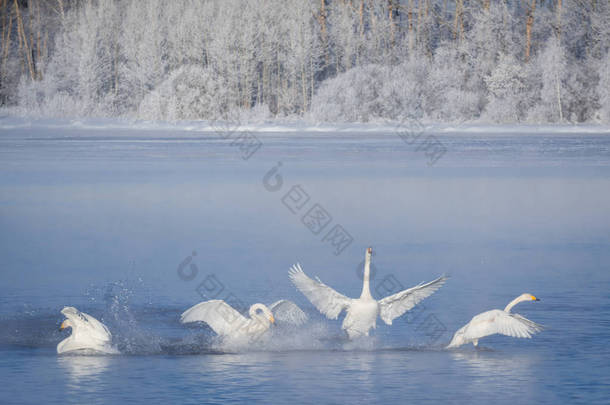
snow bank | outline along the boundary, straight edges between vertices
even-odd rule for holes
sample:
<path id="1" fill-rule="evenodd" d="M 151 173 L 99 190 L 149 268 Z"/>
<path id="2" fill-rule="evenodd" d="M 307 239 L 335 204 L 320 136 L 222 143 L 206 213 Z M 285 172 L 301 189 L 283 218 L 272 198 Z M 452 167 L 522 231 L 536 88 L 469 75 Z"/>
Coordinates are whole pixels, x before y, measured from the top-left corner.
<path id="1" fill-rule="evenodd" d="M 401 131 L 424 130 L 428 132 L 440 134 L 550 134 L 576 134 L 580 133 L 610 135 L 610 126 L 606 125 L 579 124 L 573 125 L 537 125 L 527 124 L 501 125 L 469 123 L 457 125 L 430 123 L 390 121 L 375 123 L 339 124 L 313 124 L 304 120 L 285 122 L 272 121 L 253 124 L 242 124 L 238 122 L 212 121 L 168 121 L 109 119 L 37 119 L 14 117 L 0 118 L 0 136 L 5 136 L 14 129 L 80 129 L 93 131 L 82 132 L 82 136 L 99 135 L 96 131 L 107 131 L 120 130 L 120 132 L 104 134 L 110 136 L 124 136 L 127 130 L 142 130 L 162 133 L 163 137 L 179 136 L 184 137 L 185 133 L 219 135 L 237 132 L 272 133 L 338 133 L 346 134 L 357 133 L 384 134 Z M 57 132 L 52 132 L 53 136 L 57 136 Z M 36 137 L 42 133 L 37 131 Z"/>

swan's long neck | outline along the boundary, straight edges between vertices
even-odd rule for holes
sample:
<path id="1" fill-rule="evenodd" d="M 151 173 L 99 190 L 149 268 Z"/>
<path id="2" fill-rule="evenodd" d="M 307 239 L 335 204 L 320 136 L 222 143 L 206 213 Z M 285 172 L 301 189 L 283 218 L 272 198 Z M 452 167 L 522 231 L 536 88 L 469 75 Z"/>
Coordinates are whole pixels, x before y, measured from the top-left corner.
<path id="1" fill-rule="evenodd" d="M 511 309 L 517 304 L 523 301 L 524 300 L 522 296 L 519 296 L 511 301 L 504 309 L 505 312 L 510 313 Z"/>
<path id="2" fill-rule="evenodd" d="M 263 304 L 257 303 L 252 305 L 251 305 L 249 309 L 249 315 L 251 319 L 255 319 L 259 318 L 259 313 L 258 315 L 257 311 L 259 308 L 262 312 L 263 310 Z"/>
<path id="3" fill-rule="evenodd" d="M 365 259 L 364 271 L 362 292 L 360 298 L 363 299 L 372 299 L 372 296 L 370 292 L 370 282 L 369 284 L 370 276 L 370 253 L 367 252 Z"/>
<path id="4" fill-rule="evenodd" d="M 269 327 L 270 325 L 270 321 L 266 315 L 265 312 L 269 312 L 270 314 L 270 310 L 263 304 L 258 303 L 253 305 L 252 305 L 249 310 L 249 314 L 251 319 L 255 320 L 262 323 L 265 327 Z M 261 313 L 257 313 L 258 308 L 259 309 L 263 312 Z"/>

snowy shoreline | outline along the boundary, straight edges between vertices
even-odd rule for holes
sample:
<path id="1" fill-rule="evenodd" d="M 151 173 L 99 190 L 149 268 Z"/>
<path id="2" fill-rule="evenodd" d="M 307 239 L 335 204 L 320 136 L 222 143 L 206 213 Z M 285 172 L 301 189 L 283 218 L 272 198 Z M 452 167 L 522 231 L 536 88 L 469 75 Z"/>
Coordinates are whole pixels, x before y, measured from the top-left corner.
<path id="1" fill-rule="evenodd" d="M 610 135 L 610 125 L 582 124 L 485 124 L 479 123 L 447 124 L 411 122 L 347 123 L 327 123 L 313 124 L 303 120 L 286 122 L 274 121 L 241 124 L 237 122 L 205 121 L 179 121 L 175 122 L 163 121 L 135 120 L 114 118 L 60 119 L 47 119 L 4 116 L 0 118 L 0 134 L 5 131 L 15 129 L 67 129 L 139 131 L 170 131 L 213 134 L 243 132 L 250 132 L 258 134 L 301 133 L 323 134 L 328 133 L 346 134 L 351 133 L 384 134 L 399 132 L 418 132 L 422 130 L 430 133 L 444 135 L 479 134 L 483 135 L 504 134 L 526 135 L 547 134 L 565 135 L 578 134 Z M 165 132 L 164 137 L 177 135 Z"/>

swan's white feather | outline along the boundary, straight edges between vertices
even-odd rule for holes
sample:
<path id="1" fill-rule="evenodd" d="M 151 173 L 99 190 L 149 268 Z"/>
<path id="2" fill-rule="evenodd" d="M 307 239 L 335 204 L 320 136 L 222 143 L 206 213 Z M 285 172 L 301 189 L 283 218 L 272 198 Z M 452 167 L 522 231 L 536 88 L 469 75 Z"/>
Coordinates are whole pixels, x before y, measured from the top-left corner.
<path id="1" fill-rule="evenodd" d="M 463 333 L 464 339 L 469 341 L 495 334 L 500 334 L 517 338 L 531 338 L 531 336 L 542 329 L 541 325 L 535 323 L 517 314 L 505 313 L 507 312 L 497 309 L 484 312 L 474 317 L 467 325 Z"/>
<path id="2" fill-rule="evenodd" d="M 197 322 L 206 322 L 218 335 L 230 335 L 241 329 L 249 320 L 229 305 L 222 300 L 211 300 L 197 304 L 183 312 L 180 319 L 182 323 Z"/>
<path id="3" fill-rule="evenodd" d="M 112 335 L 106 326 L 91 315 L 81 312 L 73 307 L 64 307 L 61 312 L 70 322 L 71 329 L 71 335 L 58 344 L 57 349 L 57 353 L 63 353 L 75 351 L 87 351 L 109 353 L 117 353 L 117 349 L 111 345 Z"/>
<path id="4" fill-rule="evenodd" d="M 441 288 L 447 279 L 447 276 L 442 276 L 432 281 L 404 290 L 379 300 L 380 312 L 380 316 L 386 324 L 391 325 L 393 320 L 411 309 L 424 299 L 431 295 L 440 288 Z"/>
<path id="5" fill-rule="evenodd" d="M 351 299 L 339 293 L 319 280 L 317 281 L 310 278 L 304 273 L 299 263 L 291 267 L 289 274 L 290 279 L 293 283 L 311 302 L 320 312 L 330 319 L 337 319 L 341 312 L 349 307 L 352 301 Z"/>
<path id="6" fill-rule="evenodd" d="M 296 325 L 302 325 L 308 320 L 308 316 L 293 302 L 288 300 L 282 299 L 270 305 L 269 308 L 272 312 L 274 316 L 276 321 L 290 323 Z"/>
<path id="7" fill-rule="evenodd" d="M 112 335 L 106 326 L 91 315 L 81 312 L 73 307 L 66 307 L 62 309 L 61 313 L 73 323 L 77 327 L 73 327 L 72 335 L 78 335 L 87 336 L 99 342 L 110 342 L 112 338 Z"/>

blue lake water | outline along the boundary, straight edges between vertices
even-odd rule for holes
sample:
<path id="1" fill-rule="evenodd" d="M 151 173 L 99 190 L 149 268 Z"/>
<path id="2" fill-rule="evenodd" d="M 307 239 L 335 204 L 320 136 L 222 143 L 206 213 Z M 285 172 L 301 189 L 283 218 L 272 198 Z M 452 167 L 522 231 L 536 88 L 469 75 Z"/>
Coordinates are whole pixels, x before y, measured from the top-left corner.
<path id="1" fill-rule="evenodd" d="M 349 403 L 404 403 L 424 401 L 458 403 L 607 403 L 610 392 L 610 139 L 607 134 L 437 134 L 432 140 L 445 149 L 441 157 L 420 141 L 402 139 L 395 133 L 257 133 L 259 149 L 238 140 L 239 134 L 188 131 L 34 126 L 0 130 L 0 402 L 5 403 Z M 372 337 L 355 343 L 345 341 L 338 321 L 325 320 L 289 282 L 286 270 L 298 260 L 305 271 L 350 297 L 360 295 L 363 253 L 368 246 L 374 247 L 372 291 L 376 298 L 447 273 L 451 278 L 442 289 L 388 327 L 380 319 Z M 178 321 L 180 313 L 195 303 L 214 297 L 245 305 L 288 298 L 300 305 L 312 318 L 303 328 L 275 328 L 270 340 L 243 352 L 220 351 L 209 328 L 182 325 Z M 469 346 L 453 351 L 443 351 L 453 332 L 481 311 L 503 307 L 523 291 L 541 297 L 541 302 L 519 304 L 514 311 L 546 327 L 531 340 L 494 336 L 482 340 L 479 350 Z M 69 332 L 58 332 L 62 308 L 70 304 L 106 322 L 122 354 L 115 356 L 58 356 L 54 348 Z"/>

